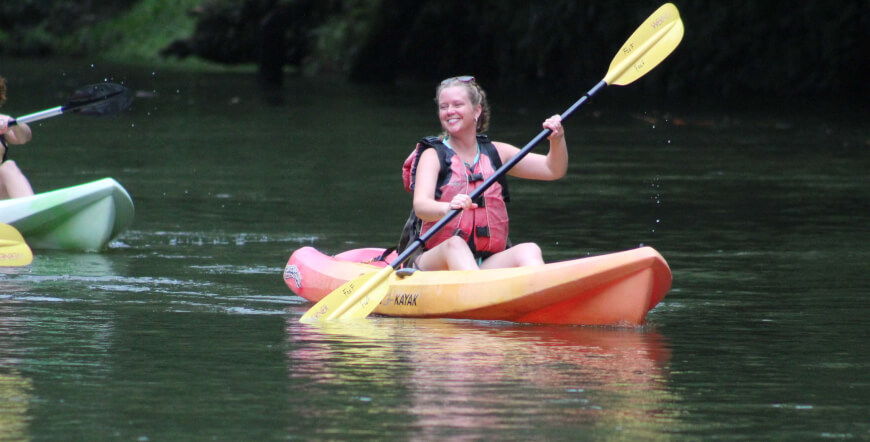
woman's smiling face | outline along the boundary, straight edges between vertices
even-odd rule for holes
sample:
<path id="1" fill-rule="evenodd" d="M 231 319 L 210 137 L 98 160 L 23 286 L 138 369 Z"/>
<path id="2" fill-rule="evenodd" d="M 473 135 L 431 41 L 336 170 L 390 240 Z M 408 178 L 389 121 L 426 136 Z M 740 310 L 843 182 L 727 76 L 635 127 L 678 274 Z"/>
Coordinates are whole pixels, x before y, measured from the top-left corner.
<path id="1" fill-rule="evenodd" d="M 439 116 L 443 129 L 449 134 L 455 134 L 460 132 L 469 128 L 476 134 L 476 120 L 481 111 L 480 106 L 473 106 L 469 97 L 467 87 L 460 85 L 443 88 L 440 93 L 438 100 L 439 112 Z"/>

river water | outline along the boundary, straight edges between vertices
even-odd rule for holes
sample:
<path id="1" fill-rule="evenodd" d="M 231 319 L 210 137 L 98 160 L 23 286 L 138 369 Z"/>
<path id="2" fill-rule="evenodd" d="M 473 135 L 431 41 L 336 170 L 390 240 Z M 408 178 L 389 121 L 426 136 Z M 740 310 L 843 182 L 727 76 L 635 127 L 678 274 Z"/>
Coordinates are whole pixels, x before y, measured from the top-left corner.
<path id="1" fill-rule="evenodd" d="M 137 209 L 134 225 L 101 254 L 37 250 L 31 267 L 0 269 L 0 439 L 239 440 L 318 439 L 610 439 L 614 440 L 783 439 L 870 439 L 870 298 L 867 202 L 870 198 L 867 111 L 829 105 L 804 107 L 733 105 L 729 111 L 632 97 L 631 86 L 602 92 L 566 123 L 571 155 L 569 177 L 555 183 L 512 182 L 512 238 L 539 242 L 549 262 L 652 245 L 670 262 L 674 286 L 643 327 L 624 329 L 374 317 L 361 323 L 314 326 L 297 323 L 310 304 L 292 294 L 282 282 L 283 265 L 294 249 L 310 245 L 333 254 L 353 247 L 390 245 L 396 239 L 411 201 L 400 185 L 400 164 L 420 136 L 438 132 L 430 84 L 391 88 L 350 86 L 329 80 L 290 78 L 281 92 L 264 92 L 244 73 L 181 72 L 58 61 L 3 61 L 0 72 L 11 80 L 5 114 L 21 115 L 61 104 L 77 86 L 107 80 L 124 82 L 140 95 L 128 113 L 103 119 L 66 115 L 34 124 L 35 141 L 11 152 L 39 192 L 111 176 L 128 188 Z M 522 145 L 540 130 L 540 120 L 567 107 L 591 85 L 574 85 L 563 94 L 527 99 L 492 88 L 494 138 Z"/>

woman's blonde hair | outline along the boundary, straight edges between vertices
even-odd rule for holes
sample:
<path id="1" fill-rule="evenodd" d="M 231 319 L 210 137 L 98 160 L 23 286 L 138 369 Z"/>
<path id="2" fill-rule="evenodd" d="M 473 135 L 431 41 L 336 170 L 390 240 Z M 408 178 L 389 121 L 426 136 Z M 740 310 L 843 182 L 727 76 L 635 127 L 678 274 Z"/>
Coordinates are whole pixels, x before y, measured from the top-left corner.
<path id="1" fill-rule="evenodd" d="M 477 120 L 476 133 L 484 133 L 488 130 L 490 115 L 490 111 L 485 92 L 477 83 L 474 77 L 468 76 L 458 76 L 449 78 L 442 81 L 436 89 L 435 100 L 437 104 L 442 90 L 448 87 L 458 86 L 462 86 L 466 89 L 471 102 L 473 106 L 481 106 L 482 112 Z"/>

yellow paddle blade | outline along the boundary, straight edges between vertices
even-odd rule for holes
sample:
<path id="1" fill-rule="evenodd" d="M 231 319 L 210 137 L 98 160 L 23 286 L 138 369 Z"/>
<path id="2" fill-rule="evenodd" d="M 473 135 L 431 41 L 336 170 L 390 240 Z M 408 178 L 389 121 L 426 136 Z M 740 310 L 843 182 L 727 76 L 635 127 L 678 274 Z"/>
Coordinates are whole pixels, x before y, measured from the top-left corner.
<path id="1" fill-rule="evenodd" d="M 676 6 L 671 3 L 666 3 L 645 20 L 637 30 L 632 34 L 612 61 L 604 80 L 607 84 L 626 85 L 636 80 L 650 71 L 667 57 L 679 45 L 684 33 L 684 28 Z"/>
<path id="2" fill-rule="evenodd" d="M 395 270 L 391 267 L 387 267 L 377 272 L 365 274 L 344 284 L 330 293 L 311 308 L 301 317 L 300 322 L 310 322 L 343 319 L 359 319 L 367 317 L 376 307 L 387 293 L 388 287 L 388 278 Z"/>
<path id="3" fill-rule="evenodd" d="M 9 224 L 0 223 L 0 266 L 25 266 L 32 263 L 33 255 L 31 250 L 18 230 Z"/>

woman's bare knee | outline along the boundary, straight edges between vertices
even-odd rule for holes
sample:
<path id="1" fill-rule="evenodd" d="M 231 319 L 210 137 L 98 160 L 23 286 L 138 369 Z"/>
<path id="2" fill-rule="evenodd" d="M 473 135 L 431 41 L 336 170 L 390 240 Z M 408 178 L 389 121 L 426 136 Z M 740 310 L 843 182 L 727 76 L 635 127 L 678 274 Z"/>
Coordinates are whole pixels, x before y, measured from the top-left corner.
<path id="1" fill-rule="evenodd" d="M 417 263 L 421 270 L 473 270 L 478 268 L 476 261 L 469 247 L 461 237 L 454 236 L 439 244 L 419 257 Z"/>
<path id="2" fill-rule="evenodd" d="M 482 268 L 504 268 L 539 265 L 544 263 L 540 247 L 534 243 L 524 243 L 513 246 L 502 252 L 496 254 L 484 261 Z"/>
<path id="3" fill-rule="evenodd" d="M 467 243 L 459 236 L 452 236 L 446 240 L 442 243 L 446 249 L 452 253 L 460 251 L 470 250 Z"/>
<path id="4" fill-rule="evenodd" d="M 540 247 L 535 243 L 524 243 L 517 246 L 522 248 L 520 254 L 524 261 L 528 261 L 530 263 L 522 265 L 532 265 L 538 263 L 543 263 L 542 252 Z"/>
<path id="5" fill-rule="evenodd" d="M 0 165 L 0 198 L 15 198 L 33 195 L 34 193 L 29 182 L 13 160 L 8 160 Z"/>

